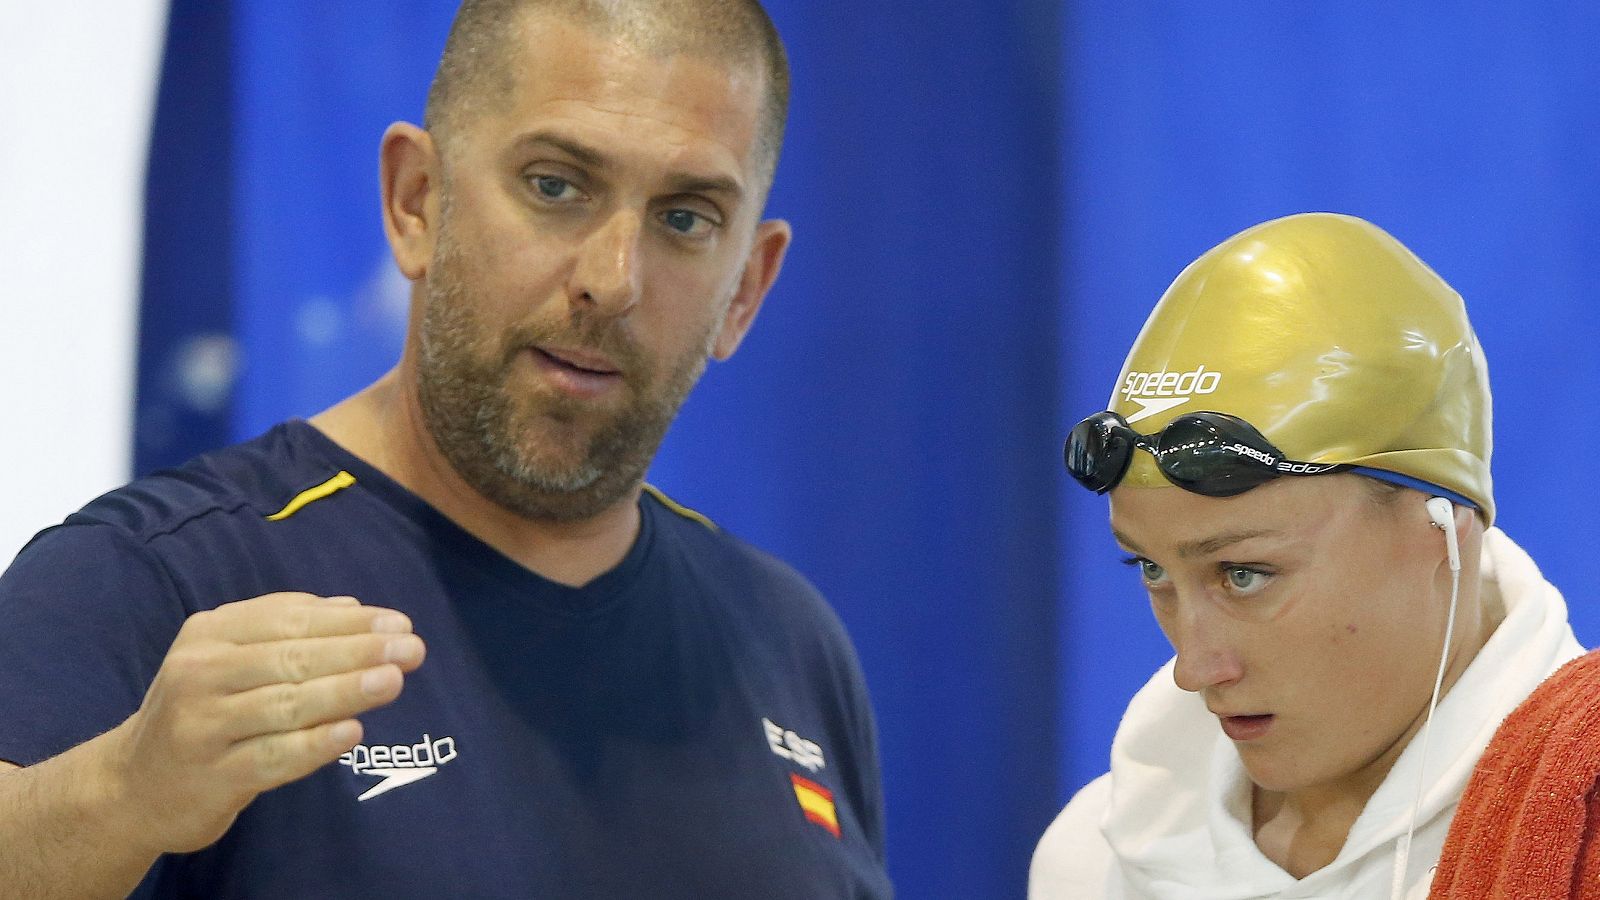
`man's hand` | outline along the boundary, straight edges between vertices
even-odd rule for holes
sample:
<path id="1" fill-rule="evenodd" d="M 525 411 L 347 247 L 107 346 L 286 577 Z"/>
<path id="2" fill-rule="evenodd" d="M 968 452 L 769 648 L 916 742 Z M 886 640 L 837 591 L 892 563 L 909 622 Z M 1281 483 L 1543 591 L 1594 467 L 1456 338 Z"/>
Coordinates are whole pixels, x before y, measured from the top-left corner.
<path id="1" fill-rule="evenodd" d="M 278 593 L 228 604 L 192 616 L 183 624 L 138 712 L 104 737 L 104 773 L 114 809 L 125 810 L 154 853 L 195 851 L 216 841 L 257 794 L 309 775 L 359 743 L 363 731 L 354 716 L 395 700 L 402 688 L 403 674 L 419 667 L 426 651 L 405 615 L 381 607 L 363 606 L 350 597 L 323 598 L 301 593 Z"/>

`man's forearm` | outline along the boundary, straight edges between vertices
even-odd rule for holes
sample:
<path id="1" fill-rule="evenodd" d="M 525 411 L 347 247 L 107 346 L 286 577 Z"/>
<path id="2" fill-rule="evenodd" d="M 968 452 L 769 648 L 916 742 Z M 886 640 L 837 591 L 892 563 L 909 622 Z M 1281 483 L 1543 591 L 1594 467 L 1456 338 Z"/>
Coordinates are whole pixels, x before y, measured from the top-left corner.
<path id="1" fill-rule="evenodd" d="M 116 795 L 101 759 L 113 739 L 114 731 L 29 768 L 16 768 L 0 761 L 0 900 L 43 900 L 57 898 L 126 898 L 160 854 L 142 841 L 139 826 Z"/>

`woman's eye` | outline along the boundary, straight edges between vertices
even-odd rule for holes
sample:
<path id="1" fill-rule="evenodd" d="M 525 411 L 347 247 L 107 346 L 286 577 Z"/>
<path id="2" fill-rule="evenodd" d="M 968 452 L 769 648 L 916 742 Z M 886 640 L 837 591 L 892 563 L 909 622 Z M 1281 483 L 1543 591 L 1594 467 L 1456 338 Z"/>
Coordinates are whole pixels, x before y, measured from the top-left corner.
<path id="1" fill-rule="evenodd" d="M 1269 574 L 1256 569 L 1238 566 L 1231 566 L 1226 568 L 1225 573 L 1229 587 L 1237 593 L 1246 594 L 1252 594 L 1264 588 L 1270 578 Z"/>
<path id="2" fill-rule="evenodd" d="M 1141 579 L 1147 588 L 1156 586 L 1164 582 L 1166 578 L 1166 573 L 1163 567 L 1145 558 L 1131 555 L 1122 559 L 1123 564 L 1138 569 Z"/>
<path id="3" fill-rule="evenodd" d="M 1138 559 L 1137 563 L 1142 579 L 1148 584 L 1157 584 L 1163 581 L 1166 576 L 1165 570 L 1159 565 L 1147 559 Z"/>
<path id="4" fill-rule="evenodd" d="M 571 195 L 576 194 L 576 189 L 568 180 L 552 175 L 536 175 L 531 178 L 532 183 L 536 190 L 545 198 L 555 200 L 570 199 Z"/>

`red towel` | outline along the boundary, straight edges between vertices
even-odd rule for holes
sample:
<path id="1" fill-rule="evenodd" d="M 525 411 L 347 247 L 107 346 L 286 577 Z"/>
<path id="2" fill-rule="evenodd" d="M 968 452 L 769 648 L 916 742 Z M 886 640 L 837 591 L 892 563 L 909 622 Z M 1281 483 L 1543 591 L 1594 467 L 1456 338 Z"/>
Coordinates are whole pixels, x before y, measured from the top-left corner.
<path id="1" fill-rule="evenodd" d="M 1525 900 L 1600 899 L 1600 790 L 1600 649 L 1573 660 L 1551 675 L 1502 723 L 1475 768 L 1449 830 L 1429 896 L 1454 900 Z"/>

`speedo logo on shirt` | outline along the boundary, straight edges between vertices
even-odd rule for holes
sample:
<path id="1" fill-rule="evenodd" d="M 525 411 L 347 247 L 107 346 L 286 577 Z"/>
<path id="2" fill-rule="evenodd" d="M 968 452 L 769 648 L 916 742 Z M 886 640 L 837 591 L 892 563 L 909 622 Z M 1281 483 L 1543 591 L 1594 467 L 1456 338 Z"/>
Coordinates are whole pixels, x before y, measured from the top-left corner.
<path id="1" fill-rule="evenodd" d="M 1129 424 L 1179 406 L 1197 395 L 1211 394 L 1217 390 L 1222 377 L 1220 373 L 1208 371 L 1202 365 L 1188 372 L 1128 372 L 1119 391 L 1123 399 L 1140 405 L 1141 409 L 1126 418 Z"/>
<path id="2" fill-rule="evenodd" d="M 447 736 L 434 740 L 429 733 L 424 733 L 420 742 L 413 744 L 385 745 L 370 745 L 359 744 L 338 758 L 339 764 L 350 767 L 354 774 L 380 776 L 381 780 L 357 797 L 357 801 L 364 801 L 404 785 L 412 783 L 435 774 L 439 767 L 455 759 L 458 753 L 453 737 Z"/>

